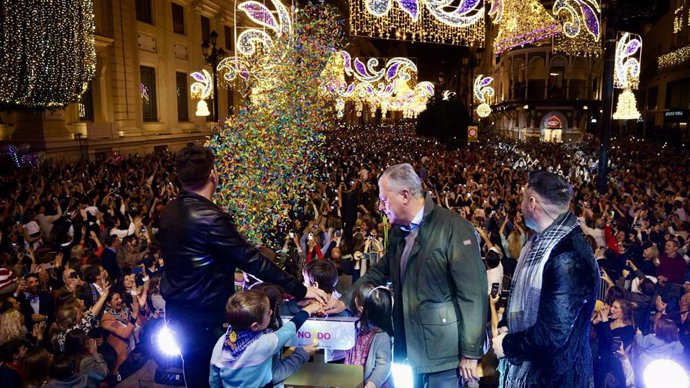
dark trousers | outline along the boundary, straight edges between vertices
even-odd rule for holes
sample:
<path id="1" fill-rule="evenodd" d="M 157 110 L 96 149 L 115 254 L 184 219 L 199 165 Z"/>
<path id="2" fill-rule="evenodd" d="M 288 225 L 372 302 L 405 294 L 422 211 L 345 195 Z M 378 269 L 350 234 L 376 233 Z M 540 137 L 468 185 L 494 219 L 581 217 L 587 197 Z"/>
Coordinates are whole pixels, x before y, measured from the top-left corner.
<path id="1" fill-rule="evenodd" d="M 192 323 L 171 319 L 168 325 L 173 332 L 182 353 L 184 372 L 187 387 L 194 388 L 200 388 L 209 387 L 210 362 L 213 349 L 219 337 L 226 332 L 221 326 Z"/>
<path id="2" fill-rule="evenodd" d="M 462 387 L 462 380 L 459 375 L 459 368 L 433 373 L 413 374 L 414 384 L 414 388 L 455 388 Z"/>

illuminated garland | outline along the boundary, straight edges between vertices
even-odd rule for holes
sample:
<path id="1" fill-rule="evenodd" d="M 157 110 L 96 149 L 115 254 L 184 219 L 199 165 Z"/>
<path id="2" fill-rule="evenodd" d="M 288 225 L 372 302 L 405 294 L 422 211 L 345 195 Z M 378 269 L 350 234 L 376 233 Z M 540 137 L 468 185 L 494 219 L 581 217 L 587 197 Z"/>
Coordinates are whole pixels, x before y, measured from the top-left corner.
<path id="1" fill-rule="evenodd" d="M 544 8 L 538 0 L 502 0 L 503 13 L 499 24 L 498 33 L 494 43 L 495 53 L 499 54 L 512 48 L 529 44 L 537 44 L 545 39 L 561 33 L 562 29 L 560 25 Z"/>
<path id="2" fill-rule="evenodd" d="M 209 98 L 213 92 L 213 85 L 211 76 L 207 70 L 204 69 L 200 72 L 195 72 L 191 73 L 191 77 L 196 81 L 190 85 L 191 93 L 191 97 L 194 99 L 201 99 L 197 104 L 196 116 L 209 116 L 210 112 L 207 104 L 205 100 Z"/>
<path id="3" fill-rule="evenodd" d="M 447 0 L 370 0 L 350 0 L 350 25 L 351 35 L 360 35 L 388 39 L 393 39 L 475 46 L 482 46 L 484 42 L 484 3 L 480 0 L 461 0 L 457 3 Z"/>
<path id="4" fill-rule="evenodd" d="M 0 44 L 2 55 L 0 62 L 0 105 L 36 108 L 60 107 L 78 100 L 95 74 L 96 56 L 94 42 L 95 27 L 92 0 L 56 0 L 49 2 L 34 0 L 3 1 L 3 11 L 0 15 Z"/>
<path id="5" fill-rule="evenodd" d="M 642 39 L 639 35 L 627 32 L 619 32 L 616 47 L 614 67 L 614 87 L 625 89 L 637 89 L 640 77 L 640 68 L 642 45 Z"/>
<path id="6" fill-rule="evenodd" d="M 687 63 L 690 58 L 690 44 L 681 48 L 658 57 L 658 69 L 663 70 L 671 68 Z"/>

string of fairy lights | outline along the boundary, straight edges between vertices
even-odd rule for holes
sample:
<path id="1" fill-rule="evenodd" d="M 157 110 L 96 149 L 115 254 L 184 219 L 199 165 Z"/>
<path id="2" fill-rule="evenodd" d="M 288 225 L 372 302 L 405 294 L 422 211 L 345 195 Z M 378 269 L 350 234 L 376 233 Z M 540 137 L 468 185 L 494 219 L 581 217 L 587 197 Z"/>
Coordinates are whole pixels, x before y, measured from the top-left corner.
<path id="1" fill-rule="evenodd" d="M 0 75 L 0 104 L 8 106 L 20 106 L 40 109 L 61 107 L 78 100 L 95 74 L 96 57 L 94 36 L 95 28 L 92 0 L 53 0 L 48 7 L 37 1 L 4 1 L 0 27 Z"/>

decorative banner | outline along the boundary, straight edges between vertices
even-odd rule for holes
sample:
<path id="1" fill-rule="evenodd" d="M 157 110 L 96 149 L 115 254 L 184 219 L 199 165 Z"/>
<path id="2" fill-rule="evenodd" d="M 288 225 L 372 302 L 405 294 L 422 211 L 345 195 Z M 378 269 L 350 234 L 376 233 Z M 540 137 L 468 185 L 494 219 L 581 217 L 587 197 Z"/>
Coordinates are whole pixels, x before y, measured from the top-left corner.
<path id="1" fill-rule="evenodd" d="M 297 332 L 296 338 L 289 342 L 286 346 L 302 347 L 312 345 L 318 341 L 318 349 L 340 350 L 348 350 L 354 347 L 356 335 L 355 324 L 358 318 L 354 317 L 350 318 L 344 317 L 342 318 L 311 318 L 307 320 Z M 289 322 L 292 317 L 281 317 L 283 324 Z"/>
<path id="2" fill-rule="evenodd" d="M 541 41 L 561 33 L 562 29 L 560 25 L 544 8 L 538 0 L 501 0 L 501 13 L 494 11 L 495 18 L 499 17 L 499 30 L 494 43 L 495 53 L 499 54 L 514 47 L 523 46 L 527 44 L 540 44 Z"/>
<path id="3" fill-rule="evenodd" d="M 468 143 L 474 142 L 478 142 L 478 126 L 474 125 L 467 126 Z"/>
<path id="4" fill-rule="evenodd" d="M 599 0 L 556 0 L 552 8 L 554 16 L 562 22 L 563 33 L 554 37 L 554 51 L 579 56 L 598 56 L 602 53 L 601 34 L 602 36 L 601 17 L 601 6 Z"/>
<path id="5" fill-rule="evenodd" d="M 493 87 L 489 86 L 493 81 L 493 77 L 483 77 L 483 74 L 479 74 L 476 78 L 474 82 L 474 87 L 473 89 L 475 100 L 480 103 L 477 109 L 477 113 L 479 117 L 483 118 L 489 116 L 492 110 L 489 104 L 491 102 L 490 100 L 494 95 L 494 91 Z"/>
<path id="6" fill-rule="evenodd" d="M 484 30 L 484 2 L 480 0 L 460 0 L 456 2 L 445 0 L 350 0 L 350 29 L 353 36 L 360 35 L 378 38 L 439 43 L 469 46 L 483 46 L 485 37 Z"/>
<path id="7" fill-rule="evenodd" d="M 614 87 L 622 89 L 637 89 L 640 78 L 640 69 L 642 46 L 642 38 L 637 34 L 626 32 L 619 32 L 616 47 L 614 67 Z"/>

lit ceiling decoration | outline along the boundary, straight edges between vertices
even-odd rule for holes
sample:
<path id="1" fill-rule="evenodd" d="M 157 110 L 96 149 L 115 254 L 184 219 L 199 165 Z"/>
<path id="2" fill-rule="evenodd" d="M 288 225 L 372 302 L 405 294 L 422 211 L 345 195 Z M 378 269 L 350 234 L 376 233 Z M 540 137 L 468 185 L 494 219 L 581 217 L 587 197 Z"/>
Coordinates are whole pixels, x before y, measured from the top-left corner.
<path id="1" fill-rule="evenodd" d="M 503 13 L 498 26 L 498 33 L 494 43 L 495 53 L 499 54 L 512 48 L 529 44 L 538 44 L 546 39 L 561 33 L 562 28 L 558 21 L 549 14 L 538 0 L 502 0 L 502 5 Z"/>
<path id="2" fill-rule="evenodd" d="M 601 6 L 599 0 L 556 0 L 552 9 L 553 13 L 562 23 L 563 33 L 554 37 L 554 51 L 579 56 L 598 56 L 602 53 L 601 34 Z"/>
<path id="3" fill-rule="evenodd" d="M 482 73 L 475 78 L 473 91 L 475 99 L 480 103 L 476 110 L 478 115 L 483 118 L 489 116 L 492 110 L 489 104 L 491 100 L 495 93 L 493 87 L 489 86 L 493 81 L 493 77 L 484 77 Z"/>
<path id="4" fill-rule="evenodd" d="M 491 3 L 491 7 L 488 14 L 492 19 L 493 23 L 496 24 L 500 23 L 501 20 L 503 15 L 503 0 L 492 0 Z"/>
<path id="5" fill-rule="evenodd" d="M 388 39 L 407 40 L 470 46 L 483 46 L 485 37 L 484 30 L 484 0 L 350 0 L 350 23 L 351 35 L 358 35 Z"/>
<path id="6" fill-rule="evenodd" d="M 285 34 L 292 34 L 291 12 L 278 0 L 270 0 L 276 10 L 272 11 L 265 5 L 256 1 L 248 1 L 237 3 L 235 15 L 240 11 L 246 14 L 249 19 L 261 27 L 238 27 L 235 18 L 235 31 L 242 30 L 236 38 L 235 46 L 238 55 L 226 57 L 218 63 L 217 70 L 227 84 L 236 80 L 238 76 L 245 81 L 251 76 L 249 69 L 249 63 L 259 63 L 261 69 L 270 70 L 275 62 L 268 56 L 264 54 L 273 47 L 275 41 Z M 261 77 L 256 72 L 254 76 Z"/>
<path id="7" fill-rule="evenodd" d="M 614 87 L 624 89 L 637 89 L 640 77 L 640 69 L 642 45 L 642 39 L 639 35 L 627 32 L 619 32 L 616 47 L 614 67 Z"/>

